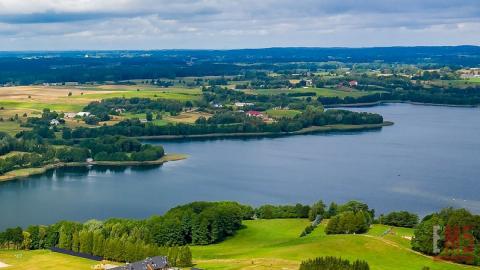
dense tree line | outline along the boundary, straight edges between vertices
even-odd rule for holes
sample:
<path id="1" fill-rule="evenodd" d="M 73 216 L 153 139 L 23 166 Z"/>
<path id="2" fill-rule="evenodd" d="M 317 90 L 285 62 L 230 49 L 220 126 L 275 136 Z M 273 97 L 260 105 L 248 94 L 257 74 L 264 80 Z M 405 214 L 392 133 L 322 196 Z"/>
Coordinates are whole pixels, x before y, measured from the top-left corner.
<path id="1" fill-rule="evenodd" d="M 173 114 L 177 114 L 182 111 L 182 110 L 186 103 L 174 100 L 133 97 L 134 98 L 111 98 L 93 102 L 87 105 L 83 110 L 91 113 L 103 119 L 109 115 L 118 115 L 119 113 L 124 111 L 134 113 L 145 113 L 150 111 L 163 112 L 169 112 Z"/>
<path id="2" fill-rule="evenodd" d="M 366 261 L 357 260 L 351 263 L 349 260 L 333 257 L 319 257 L 314 259 L 310 259 L 302 262 L 299 269 L 302 270 L 370 270 L 369 265 Z"/>
<path id="3" fill-rule="evenodd" d="M 0 159 L 0 174 L 4 174 L 11 171 L 19 169 L 41 167 L 50 164 L 61 162 L 85 162 L 88 158 L 92 158 L 97 161 L 152 161 L 160 159 L 165 154 L 162 146 L 158 146 L 146 144 L 142 144 L 136 139 L 117 136 L 102 136 L 95 138 L 83 140 L 76 144 L 71 141 L 61 140 L 55 140 L 55 146 L 51 144 L 43 138 L 36 136 L 32 137 L 24 135 L 18 139 L 14 138 L 4 133 L 0 133 L 0 153 L 5 156 Z"/>
<path id="4" fill-rule="evenodd" d="M 446 208 L 439 212 L 425 216 L 417 226 L 414 232 L 414 236 L 411 243 L 414 250 L 430 255 L 438 255 L 444 259 L 451 260 L 460 263 L 480 265 L 480 215 L 474 215 L 465 209 L 460 209 Z M 439 226 L 438 235 L 440 239 L 437 243 L 435 243 L 441 254 L 436 254 L 434 248 L 434 226 Z"/>
<path id="5" fill-rule="evenodd" d="M 167 255 L 172 266 L 191 266 L 191 253 L 188 244 L 203 245 L 219 242 L 226 237 L 234 234 L 241 226 L 242 220 L 253 217 L 253 211 L 251 207 L 232 202 L 194 202 L 186 205 L 175 207 L 162 216 L 153 216 L 145 220 L 117 219 L 110 219 L 103 221 L 92 220 L 82 223 L 63 221 L 47 226 L 40 225 L 30 226 L 24 230 L 20 228 L 10 228 L 0 233 L 0 247 L 31 250 L 55 247 L 93 255 L 116 261 L 131 262 L 154 256 Z"/>
<path id="6" fill-rule="evenodd" d="M 262 219 L 297 218 L 308 218 L 310 209 L 308 205 L 297 204 L 295 205 L 277 205 L 279 206 L 271 205 L 264 205 L 256 209 L 255 210 L 256 217 Z"/>
<path id="7" fill-rule="evenodd" d="M 463 89 L 455 88 L 439 88 L 435 87 L 427 89 L 410 90 L 394 90 L 391 92 L 378 93 L 357 97 L 347 97 L 343 98 L 335 97 L 318 97 L 317 101 L 325 105 L 357 104 L 366 103 L 371 103 L 381 101 L 403 101 L 425 103 L 440 104 L 463 105 L 476 105 L 480 104 L 480 87 L 471 87 Z"/>
<path id="8" fill-rule="evenodd" d="M 92 138 L 107 135 L 120 135 L 130 137 L 167 135 L 192 135 L 222 133 L 244 133 L 267 132 L 273 133 L 286 132 L 294 132 L 310 126 L 320 126 L 338 124 L 360 125 L 363 124 L 379 124 L 383 122 L 383 118 L 381 115 L 369 113 L 361 113 L 344 110 L 328 110 L 324 112 L 320 111 L 308 111 L 298 115 L 293 118 L 284 118 L 277 122 L 269 124 L 265 123 L 254 117 L 243 118 L 243 122 L 231 124 L 209 124 L 208 121 L 202 120 L 195 124 L 187 124 L 181 123 L 159 126 L 152 123 L 143 123 L 137 119 L 125 120 L 118 123 L 112 126 L 103 126 L 94 129 L 90 128 L 80 127 L 73 130 L 64 130 L 64 138 Z M 231 117 L 218 116 L 211 121 L 241 121 L 235 115 Z"/>
<path id="9" fill-rule="evenodd" d="M 411 228 L 415 227 L 418 223 L 419 222 L 419 218 L 417 214 L 412 213 L 405 211 L 398 211 L 396 212 L 392 212 L 385 215 L 380 215 L 378 219 L 378 223 L 382 224 L 399 227 L 404 227 Z"/>

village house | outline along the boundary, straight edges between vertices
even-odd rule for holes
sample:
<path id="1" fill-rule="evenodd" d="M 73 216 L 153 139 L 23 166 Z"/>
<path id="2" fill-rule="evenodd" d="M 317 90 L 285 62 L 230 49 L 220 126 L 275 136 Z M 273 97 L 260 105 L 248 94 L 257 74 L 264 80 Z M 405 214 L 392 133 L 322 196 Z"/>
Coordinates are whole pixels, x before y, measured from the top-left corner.
<path id="1" fill-rule="evenodd" d="M 309 79 L 307 80 L 305 80 L 306 86 L 308 87 L 312 87 L 313 85 L 313 80 Z"/>
<path id="2" fill-rule="evenodd" d="M 64 113 L 64 118 L 66 118 L 71 119 L 76 117 L 77 115 L 77 113 L 73 113 L 71 112 L 69 113 Z"/>
<path id="3" fill-rule="evenodd" d="M 76 114 L 76 116 L 83 117 L 87 117 L 91 115 L 91 113 L 89 112 L 80 112 Z"/>
<path id="4" fill-rule="evenodd" d="M 144 260 L 137 262 L 126 264 L 128 265 L 112 268 L 110 269 L 113 270 L 165 270 L 169 269 L 167 257 L 163 256 L 155 256 L 157 257 L 148 258 Z"/>
<path id="5" fill-rule="evenodd" d="M 263 118 L 264 115 L 260 112 L 251 110 L 251 111 L 246 112 L 246 115 L 250 117 L 256 117 Z"/>
<path id="6" fill-rule="evenodd" d="M 349 86 L 352 87 L 357 87 L 358 85 L 358 81 L 354 80 L 350 81 L 349 82 Z"/>
<path id="7" fill-rule="evenodd" d="M 236 102 L 233 104 L 237 107 L 253 106 L 255 104 L 253 103 L 240 102 Z"/>
<path id="8" fill-rule="evenodd" d="M 52 119 L 50 122 L 50 125 L 56 126 L 60 124 L 60 121 L 56 119 Z"/>

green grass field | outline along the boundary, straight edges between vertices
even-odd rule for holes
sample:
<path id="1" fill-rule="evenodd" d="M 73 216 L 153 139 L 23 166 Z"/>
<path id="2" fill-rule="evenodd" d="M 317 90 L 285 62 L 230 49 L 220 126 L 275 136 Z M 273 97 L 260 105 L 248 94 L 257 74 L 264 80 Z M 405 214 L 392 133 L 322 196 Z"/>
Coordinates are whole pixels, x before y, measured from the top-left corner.
<path id="1" fill-rule="evenodd" d="M 375 91 L 360 91 L 354 90 L 348 91 L 338 90 L 326 88 L 297 88 L 293 89 L 264 89 L 248 90 L 245 92 L 272 95 L 284 93 L 284 94 L 293 93 L 302 93 L 315 92 L 317 96 L 330 97 L 338 97 L 343 98 L 348 96 L 353 97 L 359 97 L 371 94 L 376 93 Z"/>
<path id="2" fill-rule="evenodd" d="M 302 113 L 300 112 L 302 111 L 294 110 L 275 110 L 271 109 L 266 111 L 267 115 L 273 118 L 281 118 L 285 117 L 288 118 L 292 118 L 298 114 Z"/>
<path id="3" fill-rule="evenodd" d="M 86 270 L 91 269 L 94 265 L 98 264 L 98 262 L 80 258 L 56 253 L 47 250 L 25 251 L 0 250 L 0 261 L 11 266 L 3 269 L 8 270 L 12 269 L 19 270 L 42 270 L 46 269 L 65 270 Z"/>
<path id="4" fill-rule="evenodd" d="M 425 265 L 434 270 L 479 269 L 480 268 L 435 261 L 431 258 L 413 252 L 409 247 L 409 240 L 404 238 L 412 235 L 412 229 L 395 228 L 392 234 L 381 237 L 388 227 L 376 224 L 367 235 L 325 235 L 324 230 L 324 223 L 310 235 L 303 238 L 298 237 L 307 224 L 307 220 L 287 219 L 289 220 L 265 220 L 245 221 L 246 228 L 239 231 L 237 235 L 219 244 L 207 246 L 196 246 L 192 248 L 194 260 L 200 268 L 209 269 L 297 269 L 300 262 L 305 259 L 321 256 L 336 256 L 351 259 L 360 259 L 368 261 L 372 270 L 421 270 Z"/>
<path id="5" fill-rule="evenodd" d="M 404 228 L 393 228 L 387 235 L 383 234 L 390 228 L 382 225 L 374 225 L 366 235 L 326 235 L 324 232 L 325 222 L 309 235 L 300 239 L 300 234 L 309 223 L 306 219 L 286 219 L 282 220 L 257 220 L 244 222 L 245 227 L 234 236 L 221 243 L 207 246 L 191 246 L 195 265 L 203 269 L 220 270 L 236 270 L 245 269 L 268 270 L 296 270 L 302 260 L 322 256 L 335 256 L 353 260 L 360 259 L 368 261 L 372 270 L 420 270 L 426 265 L 432 270 L 480 270 L 480 267 L 475 267 L 434 260 L 430 257 L 413 252 L 410 248 L 410 242 L 407 238 L 412 236 L 413 230 Z M 79 269 L 91 269 L 97 262 L 50 252 L 45 250 L 26 251 L 0 250 L 0 261 L 12 266 L 4 269 L 30 269 Z"/>

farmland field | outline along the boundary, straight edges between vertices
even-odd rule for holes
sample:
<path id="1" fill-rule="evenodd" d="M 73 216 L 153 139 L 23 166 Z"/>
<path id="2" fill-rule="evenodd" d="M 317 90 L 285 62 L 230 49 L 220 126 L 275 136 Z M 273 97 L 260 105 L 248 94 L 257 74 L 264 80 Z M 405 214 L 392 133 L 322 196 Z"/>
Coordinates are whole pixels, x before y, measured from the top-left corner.
<path id="1" fill-rule="evenodd" d="M 102 85 L 100 86 L 78 87 L 23 86 L 17 87 L 8 87 L 0 88 L 0 107 L 9 108 L 35 110 L 40 111 L 45 108 L 63 112 L 76 112 L 81 111 L 84 106 L 93 101 L 107 98 L 120 97 L 143 97 L 173 99 L 183 101 L 199 99 L 201 93 L 198 88 L 193 89 L 181 88 L 160 88 L 149 86 L 145 87 L 135 85 L 131 86 L 117 85 Z"/>

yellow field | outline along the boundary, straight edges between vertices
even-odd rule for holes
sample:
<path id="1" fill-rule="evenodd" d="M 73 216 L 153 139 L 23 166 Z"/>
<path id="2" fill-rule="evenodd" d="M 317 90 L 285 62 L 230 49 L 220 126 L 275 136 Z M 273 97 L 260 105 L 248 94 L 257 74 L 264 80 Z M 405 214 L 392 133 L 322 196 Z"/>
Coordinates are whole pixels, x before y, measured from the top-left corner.
<path id="1" fill-rule="evenodd" d="M 8 87 L 0 88 L 0 106 L 9 109 L 23 109 L 40 111 L 45 108 L 63 112 L 79 112 L 84 106 L 93 101 L 100 100 L 105 98 L 122 97 L 143 97 L 173 99 L 185 101 L 198 99 L 201 94 L 200 89 L 174 88 L 160 88 L 152 86 L 145 87 L 135 85 L 131 86 L 119 85 L 102 85 L 98 86 L 81 87 L 79 86 L 72 87 L 32 86 L 26 86 Z"/>

